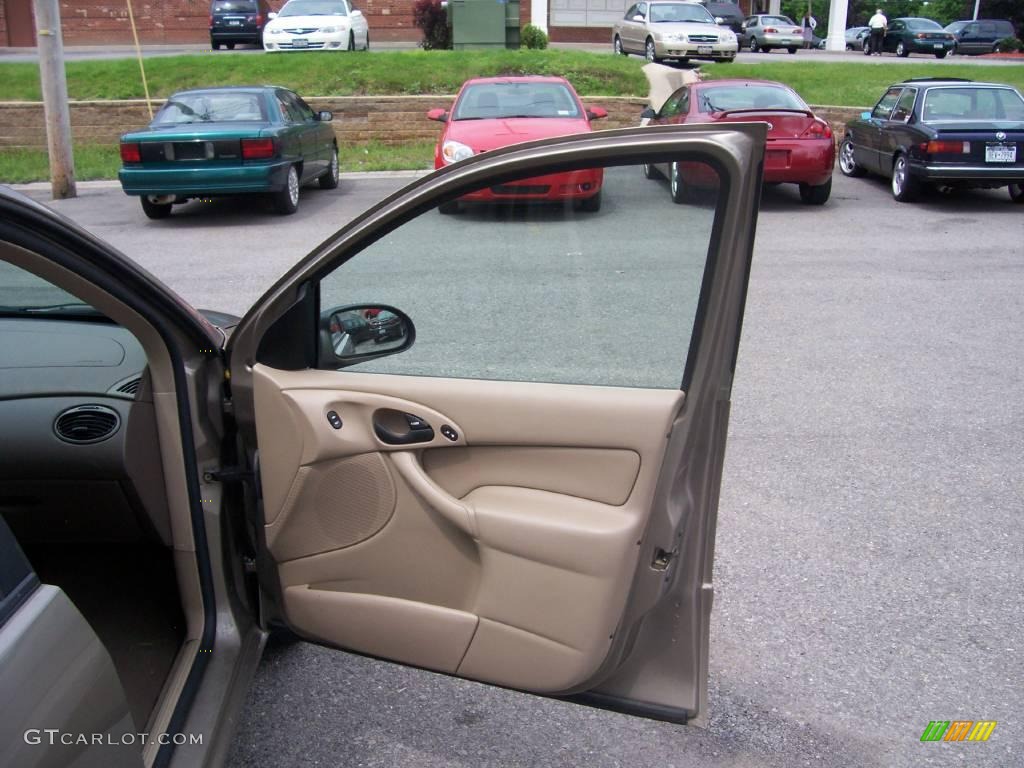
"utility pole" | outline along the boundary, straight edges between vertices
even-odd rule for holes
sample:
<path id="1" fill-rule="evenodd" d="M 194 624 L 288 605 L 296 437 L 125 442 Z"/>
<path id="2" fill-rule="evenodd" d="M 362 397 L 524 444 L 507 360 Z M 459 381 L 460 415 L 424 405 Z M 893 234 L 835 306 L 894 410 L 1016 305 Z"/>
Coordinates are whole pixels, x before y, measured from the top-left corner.
<path id="1" fill-rule="evenodd" d="M 59 0 L 34 0 L 34 4 L 41 85 L 44 105 L 52 194 L 54 200 L 77 197 L 72 147 L 70 119 L 59 7 Z"/>
<path id="2" fill-rule="evenodd" d="M 980 0 L 975 0 L 974 10 L 972 20 L 977 20 L 979 11 Z"/>

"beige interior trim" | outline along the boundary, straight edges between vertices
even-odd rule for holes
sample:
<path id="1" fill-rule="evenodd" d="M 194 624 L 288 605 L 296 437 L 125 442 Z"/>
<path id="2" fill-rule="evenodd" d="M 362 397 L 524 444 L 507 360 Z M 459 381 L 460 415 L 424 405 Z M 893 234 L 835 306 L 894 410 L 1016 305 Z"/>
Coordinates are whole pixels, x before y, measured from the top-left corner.
<path id="1" fill-rule="evenodd" d="M 374 654 L 401 662 L 454 673 L 468 648 L 477 624 L 477 617 L 471 614 L 442 607 L 384 596 L 321 590 L 299 586 L 288 588 L 285 593 L 289 619 L 304 632 L 330 643 L 353 649 L 371 649 Z"/>
<path id="2" fill-rule="evenodd" d="M 611 449 L 532 446 L 468 446 L 464 448 L 431 449 L 423 452 L 422 463 L 427 475 L 452 496 L 462 498 L 477 488 L 488 486 L 512 486 L 537 489 L 614 505 L 624 505 L 632 491 L 640 469 L 640 457 L 637 452 Z"/>
<path id="3" fill-rule="evenodd" d="M 412 451 L 397 451 L 390 454 L 390 459 L 405 481 L 433 508 L 470 536 L 477 538 L 477 528 L 472 505 L 465 504 L 456 499 L 438 485 L 424 471 L 417 456 Z"/>
<path id="4" fill-rule="evenodd" d="M 355 544 L 278 559 L 285 613 L 296 631 L 346 648 L 511 687 L 547 693 L 567 692 L 593 676 L 605 659 L 625 607 L 673 418 L 683 405 L 680 391 L 414 377 L 327 371 L 280 371 L 256 364 L 253 375 L 267 531 L 297 525 L 296 509 L 280 512 L 310 484 L 309 478 L 354 455 L 381 455 L 390 469 L 396 495 L 394 513 L 376 534 Z M 411 412 L 432 423 L 456 425 L 460 438 L 456 444 L 442 439 L 414 448 L 383 445 L 372 431 L 373 416 L 381 407 Z M 343 428 L 333 430 L 325 415 L 332 408 L 343 418 Z M 376 496 L 361 490 L 368 506 Z M 335 510 L 345 517 L 347 501 Z"/>

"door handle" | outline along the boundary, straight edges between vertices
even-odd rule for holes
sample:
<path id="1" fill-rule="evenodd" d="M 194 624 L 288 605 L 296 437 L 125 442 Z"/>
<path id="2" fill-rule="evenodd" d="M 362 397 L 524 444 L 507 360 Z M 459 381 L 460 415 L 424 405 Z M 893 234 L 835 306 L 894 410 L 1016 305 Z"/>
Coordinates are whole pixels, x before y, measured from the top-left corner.
<path id="1" fill-rule="evenodd" d="M 434 431 L 430 424 L 420 417 L 413 414 L 387 409 L 376 411 L 373 418 L 373 425 L 376 436 L 384 443 L 391 445 L 409 445 L 429 442 L 433 440 L 435 436 Z"/>
<path id="2" fill-rule="evenodd" d="M 474 538 L 478 538 L 475 521 L 475 516 L 472 507 L 457 499 L 434 482 L 424 470 L 415 454 L 409 451 L 395 451 L 388 454 L 399 473 L 412 489 L 432 507 L 460 529 Z"/>

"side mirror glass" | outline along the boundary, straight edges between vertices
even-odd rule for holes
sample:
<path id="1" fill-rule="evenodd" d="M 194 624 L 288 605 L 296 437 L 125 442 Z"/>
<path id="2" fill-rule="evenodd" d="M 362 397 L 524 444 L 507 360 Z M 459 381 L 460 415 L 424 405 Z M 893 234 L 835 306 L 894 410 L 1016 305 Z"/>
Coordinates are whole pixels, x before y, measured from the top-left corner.
<path id="1" fill-rule="evenodd" d="M 723 17 L 717 16 L 715 18 L 716 25 L 717 24 L 721 25 L 726 23 L 726 21 Z"/>
<path id="2" fill-rule="evenodd" d="M 428 110 L 427 115 L 428 119 L 441 122 L 447 122 L 447 111 L 439 108 Z"/>
<path id="3" fill-rule="evenodd" d="M 638 14 L 633 16 L 632 20 L 636 22 L 643 22 L 646 18 L 642 15 Z"/>
<path id="4" fill-rule="evenodd" d="M 651 119 L 656 118 L 657 114 L 654 109 L 648 106 L 642 111 L 641 115 L 641 119 Z"/>
<path id="5" fill-rule="evenodd" d="M 333 120 L 333 112 L 326 110 L 322 110 L 317 113 L 317 117 L 318 121 L 325 122 L 329 122 Z"/>
<path id="6" fill-rule="evenodd" d="M 602 119 L 608 116 L 607 110 L 600 107 L 595 106 L 591 107 L 586 107 L 586 113 L 589 120 Z"/>
<path id="7" fill-rule="evenodd" d="M 358 363 L 401 352 L 411 347 L 415 339 L 415 328 L 410 318 L 402 311 L 388 305 L 359 304 L 333 307 L 322 312 L 321 320 L 319 360 L 321 368 L 342 368 Z"/>
<path id="8" fill-rule="evenodd" d="M 269 12 L 267 15 L 267 19 L 270 20 L 277 18 L 278 14 L 275 12 Z"/>
<path id="9" fill-rule="evenodd" d="M 868 111 L 867 111 L 860 113 L 860 118 L 863 120 L 868 120 L 872 118 L 872 113 Z"/>

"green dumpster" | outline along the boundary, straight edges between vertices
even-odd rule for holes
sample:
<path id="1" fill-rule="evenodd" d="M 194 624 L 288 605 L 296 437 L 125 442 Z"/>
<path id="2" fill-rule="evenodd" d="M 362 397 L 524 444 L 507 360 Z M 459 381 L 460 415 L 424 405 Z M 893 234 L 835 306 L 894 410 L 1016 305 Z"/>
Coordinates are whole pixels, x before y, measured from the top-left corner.
<path id="1" fill-rule="evenodd" d="M 452 31 L 453 49 L 458 50 L 477 48 L 519 48 L 520 42 L 519 15 L 519 0 L 448 0 L 448 10 Z"/>

